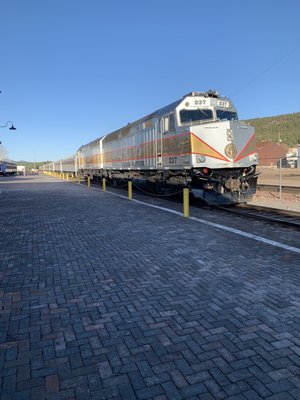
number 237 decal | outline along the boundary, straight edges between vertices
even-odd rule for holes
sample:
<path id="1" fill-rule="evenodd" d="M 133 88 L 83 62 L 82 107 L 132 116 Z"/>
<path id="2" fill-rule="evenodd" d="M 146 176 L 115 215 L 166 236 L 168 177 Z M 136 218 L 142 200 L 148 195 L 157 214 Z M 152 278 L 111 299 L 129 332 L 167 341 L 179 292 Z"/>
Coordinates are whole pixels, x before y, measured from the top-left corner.
<path id="1" fill-rule="evenodd" d="M 176 164 L 177 162 L 177 157 L 172 156 L 174 157 L 169 157 L 169 164 Z"/>

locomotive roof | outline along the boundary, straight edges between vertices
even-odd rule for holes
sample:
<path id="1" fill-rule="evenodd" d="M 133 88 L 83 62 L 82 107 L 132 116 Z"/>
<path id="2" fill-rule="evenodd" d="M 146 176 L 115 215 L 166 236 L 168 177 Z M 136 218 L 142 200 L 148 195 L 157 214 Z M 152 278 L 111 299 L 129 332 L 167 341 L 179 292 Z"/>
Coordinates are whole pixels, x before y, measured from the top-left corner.
<path id="1" fill-rule="evenodd" d="M 167 114 L 180 104 L 186 97 L 193 96 L 211 97 L 216 98 L 220 98 L 220 94 L 216 91 L 212 90 L 210 90 L 206 92 L 196 92 L 194 91 L 187 94 L 178 100 L 164 107 L 159 109 L 148 115 L 134 122 L 134 123 L 141 122 L 150 118 L 162 116 L 162 115 Z"/>
<path id="2" fill-rule="evenodd" d="M 147 115 L 131 123 L 129 123 L 121 128 L 107 134 L 107 136 L 112 136 L 116 134 L 117 134 L 125 129 L 129 129 L 132 125 L 139 124 L 143 122 L 152 118 L 161 116 L 166 114 L 172 111 L 183 99 L 183 98 L 180 99 L 174 102 Z M 103 135 L 84 145 L 80 146 L 79 150 L 83 147 L 87 146 L 88 145 L 92 145 L 92 144 L 100 139 L 106 135 Z"/>
<path id="3" fill-rule="evenodd" d="M 191 96 L 196 96 L 211 97 L 220 98 L 218 91 L 210 90 L 206 92 L 191 92 L 185 95 L 181 98 L 173 102 L 168 105 L 157 110 L 145 116 L 114 131 L 107 134 L 107 135 L 112 138 L 119 133 L 124 130 L 128 130 L 133 125 L 137 125 L 150 119 L 155 117 L 159 117 L 169 113 L 183 101 L 186 97 Z M 79 150 L 83 147 L 90 145 L 102 138 L 106 135 L 103 135 L 90 142 L 81 146 Z"/>
<path id="4" fill-rule="evenodd" d="M 166 106 L 155 111 L 155 112 L 144 118 L 142 119 L 148 119 L 149 117 L 160 116 L 161 116 L 168 113 L 174 109 L 178 104 L 180 104 L 183 99 L 183 98 L 180 99 Z"/>

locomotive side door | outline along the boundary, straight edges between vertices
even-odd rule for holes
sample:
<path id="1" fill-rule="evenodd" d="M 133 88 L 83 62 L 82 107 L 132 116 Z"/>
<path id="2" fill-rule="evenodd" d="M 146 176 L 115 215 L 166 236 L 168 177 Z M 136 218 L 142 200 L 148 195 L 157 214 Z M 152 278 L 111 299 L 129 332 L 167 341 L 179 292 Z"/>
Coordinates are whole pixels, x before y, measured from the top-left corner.
<path id="1" fill-rule="evenodd" d="M 157 165 L 159 168 L 163 167 L 163 150 L 164 152 L 163 137 L 164 135 L 169 132 L 169 115 L 163 115 L 165 116 L 160 117 L 158 121 L 158 129 L 159 127 L 157 142 L 158 146 L 157 153 Z"/>
<path id="2" fill-rule="evenodd" d="M 156 159 L 156 166 L 157 168 L 161 168 L 162 166 L 162 150 L 163 144 L 162 140 L 163 122 L 162 118 L 158 118 L 157 122 L 156 123 L 156 138 L 155 143 L 156 149 L 155 147 Z"/>

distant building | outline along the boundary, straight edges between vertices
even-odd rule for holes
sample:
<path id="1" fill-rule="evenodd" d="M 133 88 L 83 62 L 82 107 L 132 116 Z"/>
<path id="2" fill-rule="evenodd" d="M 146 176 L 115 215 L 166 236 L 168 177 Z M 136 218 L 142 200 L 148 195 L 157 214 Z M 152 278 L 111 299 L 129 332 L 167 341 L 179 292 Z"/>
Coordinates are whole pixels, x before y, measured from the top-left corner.
<path id="1" fill-rule="evenodd" d="M 291 147 L 293 148 L 289 148 L 289 151 L 286 156 L 286 159 L 282 160 L 282 164 L 283 168 L 285 166 L 291 168 L 297 168 L 298 164 L 298 160 L 297 153 L 298 152 L 297 147 Z"/>
<path id="2" fill-rule="evenodd" d="M 271 141 L 264 141 L 262 142 L 258 142 L 257 145 L 257 152 L 258 154 L 259 164 L 265 166 L 277 166 L 278 161 L 281 159 L 286 158 L 288 151 L 289 150 L 287 145 L 283 144 L 278 144 Z"/>
<path id="3" fill-rule="evenodd" d="M 18 165 L 17 168 L 17 173 L 20 175 L 25 175 L 26 171 L 26 170 L 25 166 Z"/>

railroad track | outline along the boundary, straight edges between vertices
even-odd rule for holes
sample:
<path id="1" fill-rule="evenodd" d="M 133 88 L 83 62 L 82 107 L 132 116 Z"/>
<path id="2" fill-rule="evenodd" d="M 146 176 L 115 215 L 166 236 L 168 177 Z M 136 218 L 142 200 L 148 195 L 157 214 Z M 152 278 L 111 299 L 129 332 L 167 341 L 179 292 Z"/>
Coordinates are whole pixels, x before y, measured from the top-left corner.
<path id="1" fill-rule="evenodd" d="M 245 204 L 239 204 L 239 205 L 232 207 L 211 206 L 211 208 L 214 208 L 243 217 L 250 218 L 257 220 L 261 220 L 269 223 L 294 228 L 300 231 L 300 213 L 292 211 L 286 210 L 282 210 L 261 206 L 257 206 Z"/>
<path id="2" fill-rule="evenodd" d="M 279 185 L 269 184 L 258 184 L 257 189 L 259 191 L 278 192 L 280 192 L 280 187 Z M 281 191 L 284 193 L 296 194 L 300 195 L 300 185 L 299 187 L 295 186 L 291 186 L 283 185 L 281 187 Z"/>

